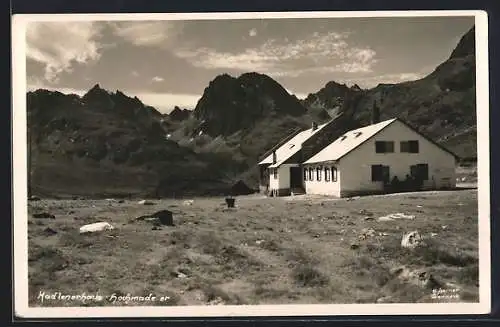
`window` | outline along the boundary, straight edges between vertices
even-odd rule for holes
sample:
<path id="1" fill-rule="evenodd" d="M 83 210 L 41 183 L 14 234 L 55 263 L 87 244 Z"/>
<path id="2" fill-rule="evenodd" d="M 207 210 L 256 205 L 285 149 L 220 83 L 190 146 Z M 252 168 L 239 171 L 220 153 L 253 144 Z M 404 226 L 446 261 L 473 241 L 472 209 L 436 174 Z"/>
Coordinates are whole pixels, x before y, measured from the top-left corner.
<path id="1" fill-rule="evenodd" d="M 356 138 L 360 136 L 362 133 L 363 132 L 356 132 L 355 135 Z"/>
<path id="2" fill-rule="evenodd" d="M 340 141 L 342 141 L 346 139 L 347 137 L 348 136 L 344 135 L 342 136 Z"/>
<path id="3" fill-rule="evenodd" d="M 415 179 L 423 181 L 429 179 L 429 177 L 428 164 L 418 164 L 416 165 L 412 165 L 410 168 L 411 174 Z"/>
<path id="4" fill-rule="evenodd" d="M 322 169 L 321 167 L 317 167 L 316 169 L 316 173 L 317 181 L 321 181 L 321 175 Z"/>
<path id="5" fill-rule="evenodd" d="M 371 171 L 372 181 L 376 181 L 389 182 L 389 166 L 377 165 L 372 165 L 371 167 Z"/>
<path id="6" fill-rule="evenodd" d="M 308 180 L 307 176 L 308 178 L 308 172 L 307 168 L 304 168 L 303 171 L 303 177 L 304 181 L 307 181 Z"/>
<path id="7" fill-rule="evenodd" d="M 419 144 L 418 140 L 413 140 L 409 141 L 401 141 L 400 144 L 400 152 L 409 153 L 419 153 Z"/>
<path id="8" fill-rule="evenodd" d="M 332 167 L 331 169 L 332 173 L 332 182 L 337 182 L 337 169 L 336 167 Z"/>
<path id="9" fill-rule="evenodd" d="M 277 168 L 273 168 L 273 178 L 276 179 L 278 178 L 278 170 Z"/>
<path id="10" fill-rule="evenodd" d="M 330 181 L 331 177 L 331 169 L 329 167 L 325 167 L 324 170 L 325 176 L 325 180 L 326 182 Z"/>
<path id="11" fill-rule="evenodd" d="M 392 141 L 376 141 L 375 144 L 376 149 L 376 153 L 393 153 L 394 151 L 394 142 Z"/>
<path id="12" fill-rule="evenodd" d="M 309 168 L 309 180 L 311 181 L 315 180 L 313 178 L 313 168 Z"/>

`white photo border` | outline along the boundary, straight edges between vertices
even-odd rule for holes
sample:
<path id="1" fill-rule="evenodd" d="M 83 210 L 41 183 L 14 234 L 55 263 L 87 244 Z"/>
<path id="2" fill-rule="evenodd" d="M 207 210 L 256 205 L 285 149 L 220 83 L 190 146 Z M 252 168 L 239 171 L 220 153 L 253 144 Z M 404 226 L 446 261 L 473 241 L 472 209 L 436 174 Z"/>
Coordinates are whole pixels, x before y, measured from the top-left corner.
<path id="1" fill-rule="evenodd" d="M 490 207 L 489 116 L 488 22 L 487 12 L 478 10 L 439 10 L 437 11 L 360 11 L 324 12 L 268 12 L 212 13 L 98 14 L 20 14 L 12 16 L 12 71 L 13 101 L 12 112 L 13 182 L 14 300 L 14 315 L 24 318 L 45 318 L 160 317 L 254 317 L 258 316 L 279 317 L 303 316 L 388 315 L 437 315 L 490 314 L 491 304 Z M 426 16 L 475 16 L 476 50 L 476 91 L 478 179 L 479 265 L 479 303 L 385 304 L 257 305 L 225 306 L 122 307 L 52 307 L 48 308 L 28 307 L 28 297 L 27 176 L 26 93 L 27 89 L 26 58 L 26 42 L 25 35 L 27 23 L 35 21 L 50 21 L 173 20 L 223 19 L 282 18 L 333 18 L 356 17 L 423 17 Z"/>

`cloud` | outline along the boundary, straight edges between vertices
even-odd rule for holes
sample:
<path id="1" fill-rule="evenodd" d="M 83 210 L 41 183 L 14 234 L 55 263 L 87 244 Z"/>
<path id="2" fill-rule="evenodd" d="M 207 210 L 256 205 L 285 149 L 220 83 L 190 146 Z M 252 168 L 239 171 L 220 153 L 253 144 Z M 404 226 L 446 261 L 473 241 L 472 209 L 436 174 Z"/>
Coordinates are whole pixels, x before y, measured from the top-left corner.
<path id="1" fill-rule="evenodd" d="M 26 35 L 26 53 L 27 57 L 44 65 L 44 76 L 47 81 L 52 82 L 57 82 L 59 74 L 63 72 L 71 72 L 72 67 L 75 63 L 80 64 L 85 64 L 96 61 L 100 58 L 103 46 L 98 40 L 101 34 L 102 25 L 94 22 L 32 22 L 27 26 Z"/>
<path id="2" fill-rule="evenodd" d="M 131 74 L 132 76 L 137 77 L 140 75 L 137 71 L 132 71 Z"/>
<path id="3" fill-rule="evenodd" d="M 163 78 L 159 76 L 156 76 L 152 78 L 152 81 L 155 82 L 160 82 L 164 81 L 164 78 Z"/>
<path id="4" fill-rule="evenodd" d="M 256 36 L 257 34 L 257 30 L 254 28 L 252 28 L 249 32 L 249 36 L 252 37 Z"/>
<path id="5" fill-rule="evenodd" d="M 108 24 L 114 34 L 120 37 L 126 41 L 137 46 L 165 46 L 180 33 L 181 24 L 176 24 L 174 29 L 174 22 L 168 21 L 129 21 L 127 22 L 112 22 Z"/>
<path id="6" fill-rule="evenodd" d="M 180 48 L 173 51 L 176 55 L 189 61 L 193 66 L 209 69 L 234 69 L 244 71 L 256 71 L 277 77 L 288 76 L 298 76 L 308 73 L 335 72 L 358 73 L 372 72 L 372 67 L 376 62 L 376 52 L 370 48 L 351 46 L 347 41 L 349 33 L 338 33 L 334 32 L 322 33 L 316 32 L 306 39 L 300 39 L 294 42 L 290 42 L 283 40 L 270 39 L 257 48 L 248 48 L 238 53 L 220 52 L 212 48 Z"/>

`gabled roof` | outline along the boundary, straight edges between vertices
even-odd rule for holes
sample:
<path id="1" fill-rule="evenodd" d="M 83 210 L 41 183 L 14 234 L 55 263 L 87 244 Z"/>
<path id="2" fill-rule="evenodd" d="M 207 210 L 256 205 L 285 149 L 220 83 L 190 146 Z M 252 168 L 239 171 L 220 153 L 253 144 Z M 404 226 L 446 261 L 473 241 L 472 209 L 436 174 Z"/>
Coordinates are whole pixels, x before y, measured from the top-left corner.
<path id="1" fill-rule="evenodd" d="M 311 137 L 316 134 L 327 125 L 331 122 L 320 125 L 318 125 L 317 129 L 313 130 L 310 128 L 299 133 L 275 150 L 277 163 L 273 164 L 273 153 L 269 155 L 260 162 L 259 161 L 259 165 L 266 164 L 272 164 L 269 168 L 274 168 L 278 167 L 287 160 L 297 153 L 302 148 L 302 144 L 306 141 Z"/>
<path id="2" fill-rule="evenodd" d="M 425 139 L 457 158 L 457 155 L 437 143 L 419 132 L 403 121 L 397 118 L 393 118 L 382 122 L 364 127 L 349 131 L 319 152 L 304 163 L 307 164 L 329 161 L 337 161 L 380 132 L 395 121 L 399 121 Z"/>
<path id="3" fill-rule="evenodd" d="M 305 162 L 305 164 L 327 161 L 334 161 L 339 159 L 349 152 L 353 150 L 376 134 L 396 120 L 397 119 L 391 119 L 379 123 L 360 128 L 346 132 L 346 133 L 327 146 L 322 150 Z"/>

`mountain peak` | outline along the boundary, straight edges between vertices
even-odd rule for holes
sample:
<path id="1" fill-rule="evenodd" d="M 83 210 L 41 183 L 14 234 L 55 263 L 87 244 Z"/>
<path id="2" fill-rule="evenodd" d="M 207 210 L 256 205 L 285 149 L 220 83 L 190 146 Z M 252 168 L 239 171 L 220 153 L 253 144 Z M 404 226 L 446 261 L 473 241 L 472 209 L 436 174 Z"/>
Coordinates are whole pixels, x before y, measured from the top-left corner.
<path id="1" fill-rule="evenodd" d="M 85 100 L 90 100 L 103 97 L 109 97 L 109 93 L 105 90 L 101 88 L 99 84 L 95 84 L 82 98 Z"/>
<path id="2" fill-rule="evenodd" d="M 361 89 L 359 85 L 357 84 L 353 84 L 355 85 L 352 85 L 350 89 L 353 90 L 360 91 Z"/>
<path id="3" fill-rule="evenodd" d="M 345 89 L 347 87 L 346 84 L 342 84 L 338 83 L 335 81 L 330 81 L 325 84 L 324 88 L 340 88 Z"/>
<path id="4" fill-rule="evenodd" d="M 242 74 L 237 78 L 240 79 L 244 80 L 247 79 L 273 79 L 267 75 L 261 73 L 255 72 L 247 72 Z"/>
<path id="5" fill-rule="evenodd" d="M 105 91 L 104 89 L 100 87 L 100 84 L 96 83 L 89 91 L 89 92 L 94 91 L 94 92 L 97 91 L 101 90 Z"/>
<path id="6" fill-rule="evenodd" d="M 356 89 L 351 89 L 345 84 L 341 84 L 334 81 L 329 81 L 316 93 L 311 93 L 303 100 L 303 104 L 309 109 L 314 108 L 318 109 L 319 108 L 330 110 L 341 106 L 343 100 L 349 92 L 352 92 Z"/>
<path id="7" fill-rule="evenodd" d="M 168 114 L 172 120 L 179 121 L 180 121 L 184 120 L 188 118 L 191 112 L 190 110 L 186 109 L 182 109 L 177 106 L 175 106 L 173 110 Z"/>
<path id="8" fill-rule="evenodd" d="M 303 114 L 307 111 L 296 98 L 291 96 L 279 83 L 267 75 L 254 72 L 241 74 L 237 79 L 227 74 L 219 75 L 211 81 L 194 109 L 194 115 L 197 119 L 206 121 L 206 127 L 205 132 L 211 136 L 228 135 L 253 125 L 261 119 L 271 114 L 298 116 Z"/>

